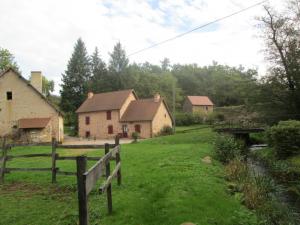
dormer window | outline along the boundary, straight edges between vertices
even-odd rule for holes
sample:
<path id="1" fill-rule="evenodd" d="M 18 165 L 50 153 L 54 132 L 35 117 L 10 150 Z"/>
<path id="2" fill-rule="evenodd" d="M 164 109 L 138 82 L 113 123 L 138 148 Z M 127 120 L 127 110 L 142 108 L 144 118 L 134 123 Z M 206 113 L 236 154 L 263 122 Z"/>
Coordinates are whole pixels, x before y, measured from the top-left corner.
<path id="1" fill-rule="evenodd" d="M 7 100 L 12 100 L 12 92 L 10 91 L 6 93 Z"/>

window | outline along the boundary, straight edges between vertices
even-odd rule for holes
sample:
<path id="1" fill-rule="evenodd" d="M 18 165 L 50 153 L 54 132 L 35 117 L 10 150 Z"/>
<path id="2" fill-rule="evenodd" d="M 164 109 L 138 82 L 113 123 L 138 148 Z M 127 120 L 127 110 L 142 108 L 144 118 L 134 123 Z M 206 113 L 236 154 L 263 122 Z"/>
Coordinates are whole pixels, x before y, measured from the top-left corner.
<path id="1" fill-rule="evenodd" d="M 90 131 L 86 131 L 86 135 L 85 133 L 86 138 L 89 138 L 90 136 Z"/>
<path id="2" fill-rule="evenodd" d="M 208 106 L 205 106 L 206 111 L 208 111 Z"/>
<path id="3" fill-rule="evenodd" d="M 111 120 L 111 111 L 107 111 L 106 114 L 107 120 Z"/>
<path id="4" fill-rule="evenodd" d="M 135 124 L 135 132 L 140 133 L 141 133 L 141 127 L 138 123 L 136 126 Z"/>
<path id="5" fill-rule="evenodd" d="M 85 118 L 85 124 L 88 125 L 90 124 L 90 118 L 91 117 L 87 116 Z"/>
<path id="6" fill-rule="evenodd" d="M 110 125 L 108 127 L 108 134 L 113 134 L 113 127 L 114 126 Z"/>
<path id="7" fill-rule="evenodd" d="M 7 100 L 12 100 L 12 92 L 8 92 L 6 93 L 7 95 Z"/>

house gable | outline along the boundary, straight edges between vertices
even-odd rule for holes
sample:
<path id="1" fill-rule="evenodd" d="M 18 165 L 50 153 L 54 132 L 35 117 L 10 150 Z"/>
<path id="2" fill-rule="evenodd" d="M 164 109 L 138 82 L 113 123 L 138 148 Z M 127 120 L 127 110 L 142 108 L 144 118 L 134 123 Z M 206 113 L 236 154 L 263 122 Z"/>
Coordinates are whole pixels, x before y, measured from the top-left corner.
<path id="1" fill-rule="evenodd" d="M 34 87 L 30 84 L 30 82 L 23 77 L 20 73 L 12 68 L 8 68 L 7 70 L 3 71 L 0 75 L 0 82 L 2 78 L 3 79 L 3 83 L 6 82 L 4 79 L 6 76 L 13 76 L 13 75 L 19 78 L 18 80 L 19 80 L 24 83 L 24 85 L 28 87 L 30 90 L 31 91 L 40 98 L 44 100 L 44 102 L 48 104 L 49 106 L 50 107 L 62 116 L 62 114 L 52 103 L 47 100 L 47 98 Z M 0 90 L 6 87 L 1 87 L 1 81 L 0 84 Z M 9 88 L 10 86 L 7 85 L 9 90 Z"/>
<path id="2" fill-rule="evenodd" d="M 0 75 L 0 135 L 3 134 L 9 133 L 12 127 L 17 127 L 19 119 L 28 118 L 46 118 L 55 116 L 60 115 L 58 111 L 46 101 L 42 94 L 38 94 L 36 90 L 20 75 L 13 70 L 11 69 Z M 7 92 L 9 92 L 13 95 L 11 100 L 7 100 Z"/>
<path id="3" fill-rule="evenodd" d="M 165 102 L 162 100 L 160 105 L 152 121 L 152 132 L 154 135 L 160 132 L 163 127 L 166 126 L 172 127 L 173 121 L 172 115 L 171 114 Z"/>

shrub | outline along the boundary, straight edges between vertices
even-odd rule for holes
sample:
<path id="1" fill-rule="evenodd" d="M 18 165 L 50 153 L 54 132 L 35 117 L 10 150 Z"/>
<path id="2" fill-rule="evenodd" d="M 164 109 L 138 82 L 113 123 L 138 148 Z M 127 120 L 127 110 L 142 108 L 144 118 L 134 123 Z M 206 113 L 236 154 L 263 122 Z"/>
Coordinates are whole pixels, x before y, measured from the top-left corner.
<path id="1" fill-rule="evenodd" d="M 225 168 L 226 175 L 229 180 L 232 181 L 237 181 L 237 182 L 241 183 L 248 178 L 249 175 L 248 168 L 245 162 L 240 158 L 235 158 L 229 162 Z"/>
<path id="2" fill-rule="evenodd" d="M 215 141 L 214 146 L 214 156 L 215 156 L 217 160 L 221 161 L 223 163 L 227 163 L 237 157 L 241 157 L 243 156 L 244 148 L 245 148 L 243 144 L 235 139 L 233 136 L 227 135 L 218 135 Z"/>
<path id="3" fill-rule="evenodd" d="M 243 184 L 244 202 L 246 206 L 250 209 L 257 209 L 263 207 L 265 203 L 266 202 L 272 198 L 272 194 L 276 191 L 275 186 L 273 180 L 264 176 L 254 176 L 249 179 Z"/>
<path id="4" fill-rule="evenodd" d="M 223 114 L 219 112 L 213 112 L 209 114 L 208 115 L 205 121 L 205 122 L 209 124 L 213 124 L 217 122 L 222 122 L 226 119 L 225 118 L 224 114 Z"/>
<path id="5" fill-rule="evenodd" d="M 159 135 L 160 136 L 172 135 L 174 132 L 173 133 L 173 128 L 169 126 L 165 126 L 160 130 Z"/>
<path id="6" fill-rule="evenodd" d="M 140 136 L 141 135 L 137 132 L 133 132 L 132 135 L 133 140 L 134 138 L 134 142 L 138 142 L 137 141 Z"/>
<path id="7" fill-rule="evenodd" d="M 282 121 L 277 124 L 279 125 L 272 126 L 267 132 L 267 136 L 268 144 L 273 147 L 275 151 L 278 158 L 284 159 L 288 157 L 296 154 L 300 152 L 300 121 L 290 120 L 288 121 Z"/>
<path id="8" fill-rule="evenodd" d="M 176 119 L 176 125 L 181 126 L 187 126 L 197 124 L 202 124 L 203 122 L 203 118 L 204 118 L 202 114 L 198 113 L 193 114 L 191 113 L 176 113 L 175 117 Z"/>

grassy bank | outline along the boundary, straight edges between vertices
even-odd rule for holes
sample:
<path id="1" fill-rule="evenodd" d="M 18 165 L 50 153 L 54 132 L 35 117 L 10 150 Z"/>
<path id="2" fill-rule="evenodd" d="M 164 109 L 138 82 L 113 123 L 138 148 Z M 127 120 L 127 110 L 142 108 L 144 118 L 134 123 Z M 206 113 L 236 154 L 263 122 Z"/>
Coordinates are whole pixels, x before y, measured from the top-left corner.
<path id="1" fill-rule="evenodd" d="M 262 162 L 268 169 L 268 170 L 273 177 L 279 182 L 285 185 L 288 190 L 288 191 L 292 192 L 291 194 L 295 195 L 296 198 L 300 199 L 300 184 L 299 180 L 300 176 L 300 155 L 291 156 L 284 160 L 278 160 L 275 154 L 273 149 L 269 147 L 270 148 L 265 148 L 251 153 L 254 158 Z"/>
<path id="2" fill-rule="evenodd" d="M 174 225 L 189 221 L 203 225 L 210 225 L 255 224 L 256 217 L 241 204 L 238 200 L 226 193 L 226 184 L 223 173 L 224 169 L 220 163 L 207 164 L 201 161 L 202 158 L 211 154 L 214 135 L 209 128 L 193 129 L 186 133 L 181 133 L 171 136 L 161 137 L 134 144 L 122 145 L 122 162 L 123 185 L 119 187 L 113 181 L 113 215 L 107 215 L 105 196 L 99 196 L 96 190 L 92 192 L 89 198 L 90 220 L 92 224 L 125 224 Z M 0 224 L 29 225 L 35 225 L 76 224 L 78 217 L 77 206 L 76 177 L 58 176 L 58 185 L 51 185 L 51 173 L 15 173 L 6 175 L 6 184 L 0 188 L 0 207 L 1 217 Z M 33 160 L 18 160 L 7 163 L 9 167 L 50 167 L 52 161 L 40 158 Z M 13 149 L 12 154 L 39 153 L 51 152 L 50 148 L 35 148 L 19 148 Z M 59 149 L 57 153 L 65 155 L 78 155 L 83 153 L 92 156 L 101 156 L 104 151 L 87 151 L 83 152 Z M 75 162 L 63 161 L 58 164 L 61 170 L 68 171 L 75 171 Z"/>

